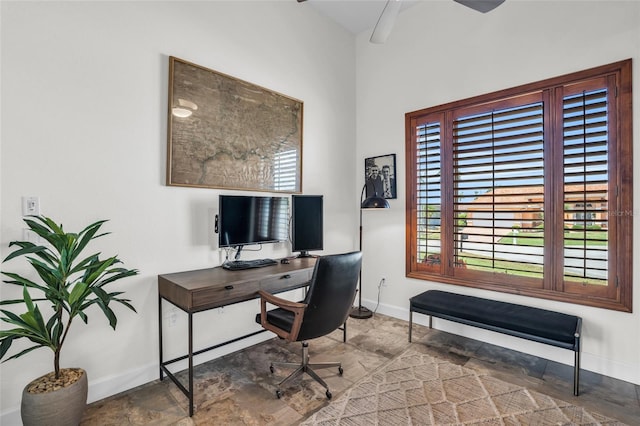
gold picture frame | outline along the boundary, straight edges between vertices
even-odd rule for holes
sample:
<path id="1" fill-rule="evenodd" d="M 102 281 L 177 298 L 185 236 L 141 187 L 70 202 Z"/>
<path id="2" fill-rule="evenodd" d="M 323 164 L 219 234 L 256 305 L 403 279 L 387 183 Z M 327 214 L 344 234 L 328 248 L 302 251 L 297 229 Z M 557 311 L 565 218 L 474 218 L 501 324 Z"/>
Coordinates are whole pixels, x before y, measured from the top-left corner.
<path id="1" fill-rule="evenodd" d="M 302 193 L 302 146 L 303 102 L 256 85 L 171 56 L 169 63 L 168 132 L 166 181 L 168 186 L 177 186 L 291 193 Z"/>

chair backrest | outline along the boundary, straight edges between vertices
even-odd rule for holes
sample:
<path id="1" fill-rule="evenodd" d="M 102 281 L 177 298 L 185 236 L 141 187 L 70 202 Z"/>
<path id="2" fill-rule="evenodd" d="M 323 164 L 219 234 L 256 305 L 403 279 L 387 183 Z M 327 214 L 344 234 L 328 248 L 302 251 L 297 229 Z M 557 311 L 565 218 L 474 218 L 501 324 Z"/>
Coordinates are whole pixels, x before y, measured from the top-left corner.
<path id="1" fill-rule="evenodd" d="M 346 320 L 352 307 L 355 298 L 361 265 L 362 257 L 361 251 L 342 254 L 322 256 L 317 260 L 307 295 L 304 301 L 308 306 L 305 311 L 297 341 L 301 341 L 326 335 L 341 326 Z"/>

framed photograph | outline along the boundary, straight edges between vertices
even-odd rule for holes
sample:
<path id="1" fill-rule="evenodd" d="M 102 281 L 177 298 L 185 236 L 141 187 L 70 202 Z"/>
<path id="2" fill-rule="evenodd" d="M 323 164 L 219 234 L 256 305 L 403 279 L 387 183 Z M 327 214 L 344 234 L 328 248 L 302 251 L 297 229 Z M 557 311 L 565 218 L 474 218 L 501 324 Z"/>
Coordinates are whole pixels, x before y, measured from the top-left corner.
<path id="1" fill-rule="evenodd" d="M 389 154 L 382 156 L 365 158 L 365 171 L 366 193 L 366 198 L 375 195 L 388 199 L 397 199 L 396 180 L 396 154 Z"/>
<path id="2" fill-rule="evenodd" d="M 166 181 L 168 186 L 178 186 L 292 193 L 301 193 L 303 102 L 247 82 L 174 57 L 169 57 L 169 68 L 167 171 Z"/>

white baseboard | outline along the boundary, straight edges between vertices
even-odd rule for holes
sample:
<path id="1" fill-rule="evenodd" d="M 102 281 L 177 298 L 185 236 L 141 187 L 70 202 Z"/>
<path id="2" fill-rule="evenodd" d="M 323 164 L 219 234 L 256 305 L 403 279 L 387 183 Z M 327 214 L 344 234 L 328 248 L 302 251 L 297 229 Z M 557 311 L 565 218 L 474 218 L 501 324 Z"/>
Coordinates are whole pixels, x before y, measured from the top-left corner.
<path id="1" fill-rule="evenodd" d="M 7 426 L 21 426 L 22 424 L 20 413 L 20 408 L 14 409 L 3 412 L 0 416 L 0 425 Z"/>

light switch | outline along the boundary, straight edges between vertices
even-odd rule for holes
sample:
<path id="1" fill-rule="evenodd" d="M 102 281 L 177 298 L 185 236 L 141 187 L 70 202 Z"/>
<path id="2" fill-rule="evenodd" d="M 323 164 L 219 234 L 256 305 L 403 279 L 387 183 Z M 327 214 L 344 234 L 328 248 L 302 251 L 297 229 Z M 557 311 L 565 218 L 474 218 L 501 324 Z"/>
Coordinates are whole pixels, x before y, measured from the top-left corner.
<path id="1" fill-rule="evenodd" d="M 39 197 L 33 196 L 22 196 L 22 212 L 23 216 L 36 215 L 34 216 L 40 215 L 40 204 Z"/>

